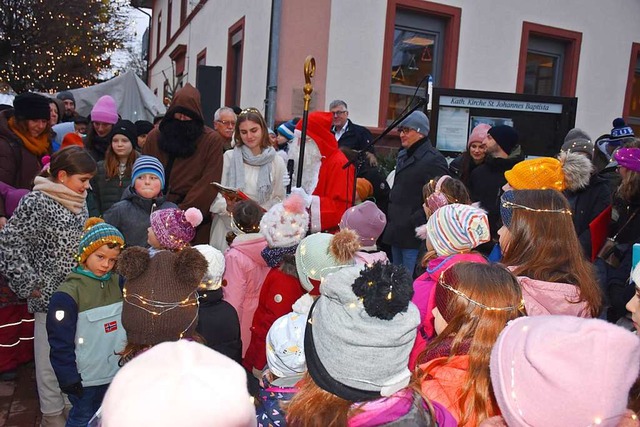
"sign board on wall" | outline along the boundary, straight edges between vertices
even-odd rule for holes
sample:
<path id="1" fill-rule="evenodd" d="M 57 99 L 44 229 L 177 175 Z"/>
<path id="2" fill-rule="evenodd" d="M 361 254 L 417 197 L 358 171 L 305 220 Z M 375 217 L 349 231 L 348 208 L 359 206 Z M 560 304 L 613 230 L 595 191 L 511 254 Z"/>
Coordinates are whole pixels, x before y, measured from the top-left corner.
<path id="1" fill-rule="evenodd" d="M 435 88 L 433 94 L 433 102 L 431 114 L 431 137 L 437 148 L 445 153 L 454 154 L 466 150 L 468 138 L 473 128 L 480 123 L 486 123 L 492 126 L 507 125 L 514 127 L 520 135 L 520 142 L 526 155 L 543 156 L 553 156 L 557 154 L 567 132 L 575 126 L 575 115 L 577 104 L 577 98 L 554 97 L 534 95 L 491 92 Z"/>

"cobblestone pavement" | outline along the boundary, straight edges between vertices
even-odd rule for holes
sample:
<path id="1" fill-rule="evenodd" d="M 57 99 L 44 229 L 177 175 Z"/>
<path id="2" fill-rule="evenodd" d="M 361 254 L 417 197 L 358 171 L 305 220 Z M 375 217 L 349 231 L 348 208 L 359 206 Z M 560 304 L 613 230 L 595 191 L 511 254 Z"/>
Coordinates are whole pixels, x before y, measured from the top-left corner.
<path id="1" fill-rule="evenodd" d="M 18 376 L 16 380 L 12 381 L 0 381 L 0 426 L 11 427 L 26 427 L 39 426 L 40 420 L 40 416 L 34 367 L 32 363 L 21 366 L 18 370 Z"/>

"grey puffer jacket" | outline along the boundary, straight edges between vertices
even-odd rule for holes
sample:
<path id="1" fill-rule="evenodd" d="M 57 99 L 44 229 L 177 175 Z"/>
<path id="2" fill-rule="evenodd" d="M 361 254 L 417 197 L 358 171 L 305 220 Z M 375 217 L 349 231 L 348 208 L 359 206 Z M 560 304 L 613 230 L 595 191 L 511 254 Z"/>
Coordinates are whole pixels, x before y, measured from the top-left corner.
<path id="1" fill-rule="evenodd" d="M 9 287 L 20 298 L 27 299 L 30 312 L 47 312 L 50 298 L 64 280 L 76 263 L 74 256 L 78 248 L 84 224 L 88 216 L 86 208 L 79 214 L 75 214 L 43 192 L 34 191 L 24 196 L 4 228 L 0 232 L 0 272 L 6 277 Z M 33 290 L 39 290 L 42 296 L 35 298 L 31 297 Z"/>
<path id="2" fill-rule="evenodd" d="M 131 184 L 123 191 L 122 200 L 112 206 L 103 215 L 105 222 L 118 228 L 123 235 L 127 246 L 135 246 L 148 247 L 147 238 L 147 230 L 150 225 L 150 215 L 152 211 L 173 208 L 177 208 L 177 205 L 166 200 L 164 194 L 154 199 L 147 199 L 138 195 Z"/>

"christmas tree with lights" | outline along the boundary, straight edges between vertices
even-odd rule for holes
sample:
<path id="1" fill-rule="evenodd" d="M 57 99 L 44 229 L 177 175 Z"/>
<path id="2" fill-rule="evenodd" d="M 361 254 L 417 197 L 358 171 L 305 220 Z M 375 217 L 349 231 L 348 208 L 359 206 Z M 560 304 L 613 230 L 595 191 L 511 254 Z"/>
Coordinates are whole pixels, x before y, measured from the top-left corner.
<path id="1" fill-rule="evenodd" d="M 28 91 L 54 92 L 67 89 L 88 86 L 101 81 L 101 73 L 110 68 L 110 56 L 116 50 L 121 48 L 127 36 L 129 21 L 127 17 L 128 4 L 123 0 L 0 0 L 0 82 L 8 83 L 17 93 Z"/>

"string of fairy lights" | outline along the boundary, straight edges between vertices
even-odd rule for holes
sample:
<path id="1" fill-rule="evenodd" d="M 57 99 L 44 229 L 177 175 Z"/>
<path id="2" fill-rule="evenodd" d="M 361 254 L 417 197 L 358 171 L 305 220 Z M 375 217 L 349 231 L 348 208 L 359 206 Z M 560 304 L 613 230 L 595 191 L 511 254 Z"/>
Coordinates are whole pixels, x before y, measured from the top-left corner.
<path id="1" fill-rule="evenodd" d="M 16 93 L 33 90 L 54 92 L 70 88 L 89 86 L 99 81 L 100 73 L 111 66 L 110 56 L 116 50 L 121 48 L 129 35 L 128 29 L 134 25 L 128 11 L 130 6 L 127 0 L 57 0 L 0 0 L 0 83 L 8 83 Z"/>

